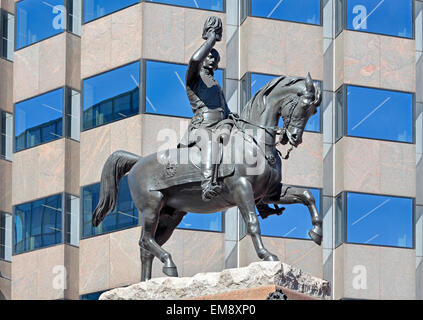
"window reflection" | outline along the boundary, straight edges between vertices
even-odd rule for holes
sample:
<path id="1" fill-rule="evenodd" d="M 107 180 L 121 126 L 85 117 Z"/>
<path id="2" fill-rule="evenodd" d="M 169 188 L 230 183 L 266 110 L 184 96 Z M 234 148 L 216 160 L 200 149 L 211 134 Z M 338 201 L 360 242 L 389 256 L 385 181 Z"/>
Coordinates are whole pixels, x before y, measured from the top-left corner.
<path id="1" fill-rule="evenodd" d="M 83 130 L 89 129 L 137 114 L 139 110 L 139 103 L 140 63 L 136 62 L 84 80 L 83 85 Z"/>
<path id="2" fill-rule="evenodd" d="M 90 21 L 106 15 L 116 11 L 127 7 L 140 2 L 140 0 L 120 0 L 116 1 L 116 0 L 112 1 L 96 0 L 84 0 L 84 24 Z"/>
<path id="3" fill-rule="evenodd" d="M 337 243 L 340 244 L 345 238 L 348 243 L 391 246 L 409 248 L 413 248 L 413 199 L 376 195 L 347 192 L 345 197 L 338 197 L 337 200 Z M 346 223 L 346 236 L 340 234 L 343 228 L 340 224 L 344 225 Z M 346 204 L 341 204 L 342 201 L 346 201 Z M 341 214 L 340 210 L 346 211 Z M 344 221 L 346 215 L 346 222 Z"/>
<path id="4" fill-rule="evenodd" d="M 306 206 L 302 204 L 291 204 L 286 206 L 286 210 L 280 216 L 274 215 L 270 216 L 263 220 L 259 215 L 259 219 L 262 235 L 267 236 L 282 237 L 304 239 L 311 239 L 308 235 L 309 230 L 313 227 L 311 221 L 310 214 Z M 320 190 L 309 188 L 315 199 L 316 207 L 320 212 Z M 258 215 L 257 208 L 255 213 Z"/>
<path id="5" fill-rule="evenodd" d="M 365 0 L 347 0 L 347 28 L 353 30 L 376 33 L 409 38 L 413 38 L 413 29 L 413 7 L 412 0 Z"/>
<path id="6" fill-rule="evenodd" d="M 13 61 L 14 41 L 14 15 L 0 9 L 0 28 L 1 32 L 0 37 L 1 35 L 0 50 L 0 56 L 4 58 Z"/>
<path id="7" fill-rule="evenodd" d="M 0 147 L 0 158 L 8 160 L 12 160 L 13 130 L 13 115 L 9 113 L 0 110 Z"/>
<path id="8" fill-rule="evenodd" d="M 145 1 L 150 2 L 168 4 L 179 6 L 191 7 L 194 8 L 210 10 L 217 11 L 222 11 L 223 9 L 223 0 L 147 0 Z"/>
<path id="9" fill-rule="evenodd" d="M 223 216 L 221 212 L 216 212 L 218 213 L 206 214 L 187 213 L 177 228 L 208 231 L 223 232 L 222 224 L 222 220 Z"/>
<path id="10" fill-rule="evenodd" d="M 82 237 L 84 238 L 106 233 L 138 225 L 138 212 L 131 198 L 127 178 L 127 176 L 124 176 L 119 185 L 119 191 L 116 208 L 110 213 L 106 217 L 102 223 L 97 227 L 92 226 L 92 215 L 99 201 L 100 183 L 95 184 L 88 186 L 82 187 L 82 217 L 83 221 L 82 224 L 83 230 Z"/>
<path id="11" fill-rule="evenodd" d="M 346 96 L 347 106 L 347 125 L 346 132 L 349 136 L 362 137 L 413 143 L 413 95 L 408 93 L 361 87 L 351 86 L 349 84 L 343 92 Z M 338 103 L 344 99 L 339 98 Z"/>
<path id="12" fill-rule="evenodd" d="M 16 50 L 44 39 L 58 34 L 62 32 L 66 29 L 66 12 L 64 0 L 48 0 L 44 1 L 34 0 L 24 0 L 16 3 L 16 20 L 17 35 Z"/>
<path id="13" fill-rule="evenodd" d="M 11 261 L 12 249 L 12 215 L 8 214 L 9 213 L 0 212 L 0 259 L 2 260 Z"/>
<path id="14" fill-rule="evenodd" d="M 16 254 L 60 243 L 62 242 L 62 195 L 59 194 L 28 203 L 17 205 L 14 211 L 14 252 Z"/>
<path id="15" fill-rule="evenodd" d="M 15 152 L 59 139 L 65 136 L 79 141 L 80 121 L 79 113 L 80 97 L 80 93 L 70 88 L 61 88 L 15 104 Z M 66 134 L 64 134 L 63 112 L 64 108 L 66 111 L 65 115 L 67 130 Z M 65 101 L 65 108 L 62 106 Z M 64 93 L 66 99 L 63 98 Z"/>
<path id="16" fill-rule="evenodd" d="M 99 300 L 100 297 L 102 293 L 106 292 L 104 291 L 100 291 L 98 292 L 93 293 L 82 295 L 81 295 L 80 299 L 83 300 Z"/>
<path id="17" fill-rule="evenodd" d="M 320 0 L 251 0 L 251 14 L 254 16 L 277 19 L 297 22 L 320 25 Z"/>
<path id="18" fill-rule="evenodd" d="M 187 65 L 176 64 L 152 61 L 146 61 L 146 112 L 150 113 L 174 116 L 187 117 L 189 118 L 193 116 L 192 109 L 187 96 L 185 86 L 185 77 L 187 69 Z M 214 77 L 223 88 L 223 71 L 219 69 L 215 71 Z"/>
<path id="19" fill-rule="evenodd" d="M 251 84 L 250 97 L 253 97 L 255 93 L 268 83 L 268 82 L 272 80 L 278 76 L 272 75 L 253 73 L 251 73 Z M 309 118 L 304 131 L 320 132 L 320 111 L 321 107 L 317 107 L 317 113 Z M 321 81 L 314 81 L 316 85 L 320 86 L 322 89 L 322 85 Z M 283 119 L 281 118 L 279 122 L 278 126 L 283 127 Z"/>
<path id="20" fill-rule="evenodd" d="M 62 120 L 63 108 L 63 88 L 62 88 L 16 104 L 15 109 L 15 152 L 47 142 L 62 138 L 63 134 L 63 124 Z"/>

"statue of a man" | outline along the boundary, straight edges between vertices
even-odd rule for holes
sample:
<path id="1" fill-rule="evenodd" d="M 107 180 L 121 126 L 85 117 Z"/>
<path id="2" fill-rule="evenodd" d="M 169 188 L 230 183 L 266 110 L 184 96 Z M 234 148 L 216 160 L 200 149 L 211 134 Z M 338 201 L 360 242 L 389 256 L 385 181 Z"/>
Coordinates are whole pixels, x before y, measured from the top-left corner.
<path id="1" fill-rule="evenodd" d="M 229 138 L 227 133 L 219 135 L 213 139 L 213 131 L 218 123 L 222 120 L 227 118 L 230 112 L 222 89 L 214 77 L 214 72 L 218 69 L 218 65 L 220 58 L 218 51 L 213 48 L 217 41 L 221 41 L 222 35 L 222 23 L 219 17 L 209 17 L 204 25 L 203 34 L 204 43 L 191 57 L 186 75 L 186 90 L 194 115 L 188 128 L 189 136 L 188 146 L 200 136 L 200 144 L 202 152 L 201 171 L 202 169 L 202 197 L 204 201 L 208 201 L 219 194 L 221 190 L 219 185 L 212 180 L 215 173 L 217 156 L 220 152 L 219 148 L 220 146 L 219 140 L 221 139 L 225 142 Z"/>

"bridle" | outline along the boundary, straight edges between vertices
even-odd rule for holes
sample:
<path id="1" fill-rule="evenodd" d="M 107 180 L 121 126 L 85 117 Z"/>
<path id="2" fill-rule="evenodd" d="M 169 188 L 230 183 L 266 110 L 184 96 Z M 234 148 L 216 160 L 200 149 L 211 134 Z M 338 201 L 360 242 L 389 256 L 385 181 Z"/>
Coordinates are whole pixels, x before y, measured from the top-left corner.
<path id="1" fill-rule="evenodd" d="M 241 118 L 237 115 L 232 113 L 229 116 L 230 119 L 234 120 L 235 125 L 237 128 L 239 130 L 250 137 L 257 145 L 260 149 L 260 147 L 258 143 L 255 138 L 248 134 L 241 128 L 238 126 L 238 122 L 243 122 L 253 126 L 264 130 L 273 137 L 274 135 L 279 135 L 282 137 L 286 134 L 288 126 L 291 124 L 293 114 L 297 106 L 299 101 L 299 96 L 294 96 L 296 97 L 291 98 L 287 105 L 290 108 L 288 116 L 285 121 L 284 118 L 284 124 L 282 128 L 278 126 L 264 126 Z M 281 158 L 285 160 L 289 159 L 290 154 L 294 147 L 291 145 L 287 152 L 287 153 L 284 157 L 281 152 L 277 148 L 276 150 Z M 275 137 L 276 142 L 271 144 L 265 142 L 265 144 L 274 148 L 279 144 L 281 144 L 281 138 L 276 139 L 276 136 Z M 263 150 L 261 151 L 265 154 Z"/>

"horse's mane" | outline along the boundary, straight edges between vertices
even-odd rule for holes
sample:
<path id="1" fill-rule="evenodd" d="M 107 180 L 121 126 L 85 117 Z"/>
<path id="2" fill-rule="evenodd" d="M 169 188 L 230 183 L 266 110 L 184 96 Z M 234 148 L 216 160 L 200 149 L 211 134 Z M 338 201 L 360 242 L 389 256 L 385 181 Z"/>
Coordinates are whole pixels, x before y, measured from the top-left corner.
<path id="1" fill-rule="evenodd" d="M 256 106 L 255 114 L 261 115 L 265 111 L 266 107 L 265 103 L 263 98 L 271 93 L 273 89 L 277 86 L 289 87 L 294 85 L 300 81 L 304 81 L 304 79 L 297 77 L 281 76 L 274 79 L 269 82 L 259 90 L 255 94 L 244 107 L 241 113 L 241 117 L 244 119 L 250 119 L 252 109 Z"/>

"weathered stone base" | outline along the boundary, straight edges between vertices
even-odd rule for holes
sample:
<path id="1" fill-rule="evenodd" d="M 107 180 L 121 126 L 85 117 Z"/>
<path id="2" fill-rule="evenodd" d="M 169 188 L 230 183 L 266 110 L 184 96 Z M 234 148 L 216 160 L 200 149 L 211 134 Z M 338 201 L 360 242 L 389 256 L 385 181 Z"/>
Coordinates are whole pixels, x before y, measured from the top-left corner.
<path id="1" fill-rule="evenodd" d="M 319 279 L 281 262 L 255 262 L 244 268 L 235 268 L 213 273 L 200 273 L 192 277 L 180 278 L 163 277 L 121 288 L 111 290 L 102 294 L 100 300 L 174 300 L 189 299 L 212 300 L 264 300 L 272 292 L 280 287 L 290 300 L 319 299 L 328 299 L 330 295 L 330 285 L 328 281 Z"/>

